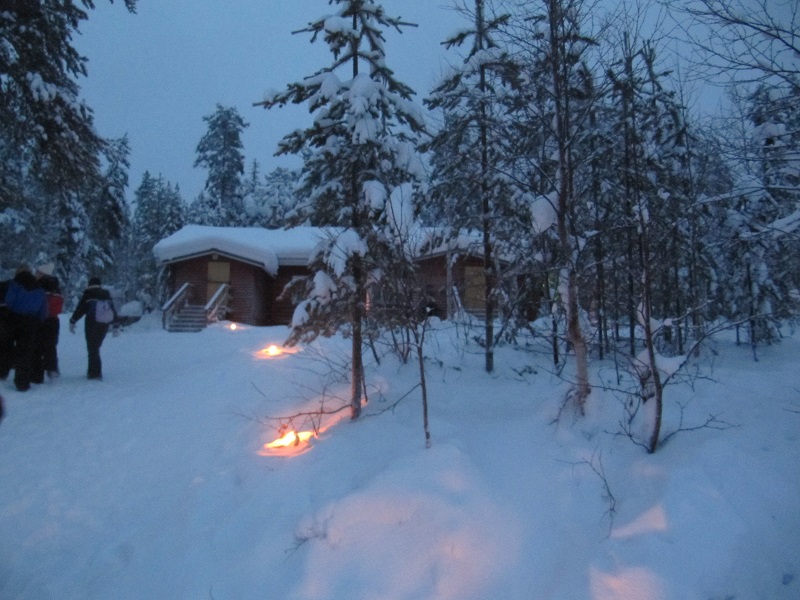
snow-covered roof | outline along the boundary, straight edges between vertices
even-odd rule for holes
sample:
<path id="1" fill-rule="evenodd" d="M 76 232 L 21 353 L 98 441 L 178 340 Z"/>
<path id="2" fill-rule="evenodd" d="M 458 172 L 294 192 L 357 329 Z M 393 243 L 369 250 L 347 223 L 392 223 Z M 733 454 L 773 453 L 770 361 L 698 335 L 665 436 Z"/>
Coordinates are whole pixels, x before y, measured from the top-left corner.
<path id="1" fill-rule="evenodd" d="M 314 250 L 326 234 L 324 229 L 312 227 L 299 227 L 287 230 L 279 229 L 274 230 L 252 227 L 220 227 L 193 225 L 188 225 L 157 243 L 153 249 L 154 255 L 160 262 L 169 263 L 207 254 L 215 251 L 263 267 L 269 274 L 276 275 L 279 266 L 306 266 Z"/>
<path id="2" fill-rule="evenodd" d="M 157 243 L 153 249 L 155 257 L 162 263 L 171 263 L 215 252 L 259 266 L 272 275 L 276 275 L 279 266 L 306 266 L 320 242 L 334 234 L 334 230 L 330 228 L 304 227 L 274 230 L 255 227 L 223 227 L 188 225 Z M 420 258 L 437 256 L 455 251 L 481 255 L 480 238 L 474 234 L 445 235 L 441 229 L 429 228 L 420 228 L 411 233 L 405 232 Z"/>

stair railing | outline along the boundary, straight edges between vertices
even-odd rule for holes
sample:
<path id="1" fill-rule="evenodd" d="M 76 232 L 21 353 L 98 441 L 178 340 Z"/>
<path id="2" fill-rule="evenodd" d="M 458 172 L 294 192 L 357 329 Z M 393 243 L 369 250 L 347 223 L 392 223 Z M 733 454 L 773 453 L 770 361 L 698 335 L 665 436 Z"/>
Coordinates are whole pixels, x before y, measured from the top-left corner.
<path id="1" fill-rule="evenodd" d="M 179 289 L 162 307 L 162 327 L 166 330 L 175 313 L 180 311 L 188 301 L 189 288 L 191 287 L 191 284 L 187 282 L 182 285 Z"/>
<path id="2" fill-rule="evenodd" d="M 230 284 L 222 284 L 205 306 L 206 317 L 207 323 L 215 322 L 223 318 L 228 309 L 227 303 L 230 295 Z"/>

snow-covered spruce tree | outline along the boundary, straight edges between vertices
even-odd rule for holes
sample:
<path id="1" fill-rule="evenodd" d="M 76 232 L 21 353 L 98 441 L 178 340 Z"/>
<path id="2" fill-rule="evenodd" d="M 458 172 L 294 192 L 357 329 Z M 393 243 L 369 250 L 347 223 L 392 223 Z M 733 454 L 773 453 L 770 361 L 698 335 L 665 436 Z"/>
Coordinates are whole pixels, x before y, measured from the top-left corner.
<path id="1" fill-rule="evenodd" d="M 508 15 L 487 17 L 487 0 L 475 0 L 471 27 L 444 41 L 446 48 L 468 47 L 462 64 L 447 74 L 425 101 L 431 109 L 442 109 L 444 125 L 423 148 L 432 151 L 434 158 L 432 197 L 440 207 L 437 212 L 446 217 L 455 235 L 471 230 L 480 232 L 484 265 L 483 282 L 485 370 L 490 373 L 494 368 L 495 322 L 499 297 L 500 271 L 497 256 L 497 231 L 503 206 L 508 206 L 511 193 L 502 163 L 502 145 L 509 136 L 507 113 L 503 100 L 514 80 L 517 69 L 507 52 L 498 46 L 495 40 L 497 30 L 508 21 Z"/>
<path id="2" fill-rule="evenodd" d="M 177 186 L 171 185 L 160 176 L 155 179 L 146 171 L 135 193 L 131 246 L 131 251 L 136 260 L 136 296 L 143 304 L 145 308 L 150 310 L 158 308 L 165 299 L 165 271 L 157 265 L 152 250 L 157 242 L 178 230 L 184 225 L 185 205 Z"/>
<path id="3" fill-rule="evenodd" d="M 300 172 L 283 167 L 277 167 L 272 171 L 262 176 L 258 163 L 254 160 L 243 183 L 244 206 L 249 224 L 272 229 L 285 227 L 288 223 L 288 216 L 297 204 L 297 197 L 295 190 L 300 178 Z"/>
<path id="4" fill-rule="evenodd" d="M 760 179 L 745 176 L 737 176 L 734 189 L 734 205 L 729 208 L 722 225 L 727 235 L 727 244 L 723 245 L 724 264 L 728 269 L 724 271 L 725 299 L 725 310 L 729 318 L 736 323 L 746 323 L 749 341 L 755 358 L 757 345 L 776 341 L 781 317 L 789 316 L 780 309 L 782 302 L 788 300 L 788 291 L 783 285 L 789 282 L 780 278 L 784 261 L 790 257 L 780 254 L 781 245 L 775 237 L 764 230 L 765 217 L 775 206 L 775 200 L 765 188 Z M 784 273 L 790 280 L 794 274 Z"/>
<path id="5" fill-rule="evenodd" d="M 3 134 L 7 133 L 0 127 L 0 238 L 3 242 L 0 246 L 0 267 L 7 273 L 12 273 L 21 262 L 28 260 L 31 254 L 36 251 L 31 245 L 33 241 L 27 230 L 34 221 L 34 199 L 39 196 L 40 188 L 35 181 L 31 181 L 29 175 L 30 156 L 25 148 L 16 146 L 12 140 Z"/>
<path id="6" fill-rule="evenodd" d="M 381 265 L 391 253 L 382 230 L 386 219 L 386 203 L 395 188 L 418 178 L 422 172 L 415 153 L 416 133 L 424 130 L 421 114 L 410 101 L 413 91 L 397 79 L 385 61 L 384 30 L 391 28 L 400 31 L 407 23 L 386 14 L 382 6 L 371 0 L 329 0 L 335 13 L 310 23 L 302 31 L 310 33 L 312 43 L 321 37 L 328 45 L 334 62 L 299 82 L 290 84 L 286 91 L 271 95 L 258 104 L 267 108 L 293 103 L 307 103 L 315 119 L 310 126 L 287 135 L 280 144 L 278 154 L 307 154 L 300 186 L 306 204 L 298 207 L 296 221 L 336 227 L 313 262 L 314 275 L 308 286 L 306 299 L 297 307 L 288 343 L 312 340 L 317 336 L 342 331 L 352 339 L 350 412 L 353 419 L 360 417 L 364 384 L 364 374 L 362 354 L 363 328 L 368 293 L 379 283 Z"/>
<path id="7" fill-rule="evenodd" d="M 247 126 L 235 107 L 225 107 L 217 104 L 214 112 L 202 118 L 209 127 L 198 144 L 196 151 L 197 155 L 194 165 L 207 169 L 208 173 L 205 186 L 205 192 L 195 201 L 198 205 L 192 211 L 197 224 L 224 226 L 233 226 L 245 224 L 246 220 L 243 200 L 242 179 L 245 163 L 241 138 L 242 132 Z"/>
<path id="8" fill-rule="evenodd" d="M 88 230 L 91 194 L 102 179 L 102 155 L 106 144 L 94 128 L 91 110 L 79 97 L 79 78 L 86 75 L 87 60 L 73 46 L 72 39 L 94 5 L 92 0 L 56 2 L 52 0 L 28 0 L 1 3 L 0 12 L 0 146 L 4 155 L 0 159 L 0 225 L 5 246 L 13 248 L 14 260 L 30 262 L 44 259 L 55 262 L 67 296 L 84 281 L 86 272 L 94 267 L 95 244 Z M 124 0 L 128 10 L 134 11 L 136 0 Z M 6 151 L 13 154 L 14 160 L 7 160 Z M 24 243 L 17 246 L 15 238 Z"/>
<path id="9" fill-rule="evenodd" d="M 116 283 L 115 263 L 120 253 L 126 251 L 121 247 L 131 218 L 125 195 L 128 182 L 128 157 L 130 152 L 127 136 L 116 140 L 105 141 L 103 148 L 103 170 L 100 176 L 89 179 L 81 190 L 73 194 L 57 194 L 47 197 L 47 204 L 36 221 L 39 228 L 38 238 L 51 244 L 53 249 L 49 251 L 44 247 L 40 252 L 43 260 L 54 260 L 56 264 L 56 274 L 62 279 L 62 292 L 69 301 L 77 298 L 91 275 L 101 275 L 107 284 Z M 56 206 L 55 216 L 52 209 Z"/>
<path id="10" fill-rule="evenodd" d="M 72 46 L 72 40 L 82 22 L 88 18 L 87 10 L 93 8 L 94 1 L 21 0 L 1 3 L 0 11 L 0 129 L 16 148 L 28 149 L 33 166 L 48 183 L 48 187 L 74 191 L 86 183 L 86 179 L 99 175 L 99 153 L 104 143 L 95 130 L 90 108 L 79 99 L 78 77 L 86 75 L 86 59 Z M 128 10 L 134 11 L 136 0 L 124 0 Z"/>
<path id="11" fill-rule="evenodd" d="M 725 134 L 725 148 L 734 176 L 730 187 L 712 198 L 714 206 L 722 209 L 721 227 L 715 228 L 716 237 L 725 236 L 719 246 L 720 271 L 716 293 L 720 314 L 737 324 L 737 334 L 744 324 L 755 355 L 757 345 L 773 341 L 780 335 L 779 326 L 782 321 L 796 318 L 798 311 L 797 291 L 799 262 L 797 238 L 800 233 L 800 201 L 797 181 L 800 174 L 800 145 L 797 138 L 799 114 L 785 88 L 761 85 L 754 92 L 731 95 L 731 108 L 719 130 Z"/>
<path id="12" fill-rule="evenodd" d="M 95 274 L 102 273 L 105 281 L 112 283 L 107 274 L 116 277 L 116 262 L 119 256 L 124 239 L 130 225 L 130 211 L 125 195 L 128 184 L 128 176 L 130 148 L 127 135 L 119 139 L 109 141 L 106 147 L 105 156 L 106 166 L 99 184 L 91 195 L 89 210 L 90 234 L 96 245 L 98 254 L 94 268 Z"/>

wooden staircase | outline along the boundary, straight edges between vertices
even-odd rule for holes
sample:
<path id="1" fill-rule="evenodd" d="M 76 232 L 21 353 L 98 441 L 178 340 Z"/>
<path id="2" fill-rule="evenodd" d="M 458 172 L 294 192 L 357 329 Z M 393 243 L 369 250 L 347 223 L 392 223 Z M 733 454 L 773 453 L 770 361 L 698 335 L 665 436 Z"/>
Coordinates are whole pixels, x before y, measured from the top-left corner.
<path id="1" fill-rule="evenodd" d="M 208 324 L 224 318 L 228 311 L 228 301 L 231 293 L 229 284 L 221 284 L 211 299 L 204 305 L 189 304 L 191 283 L 184 283 L 180 288 L 162 307 L 162 326 L 169 332 L 198 332 L 204 329 Z"/>
<path id="2" fill-rule="evenodd" d="M 181 309 L 173 314 L 166 327 L 169 332 L 198 332 L 205 328 L 207 324 L 207 315 L 205 306 L 201 305 L 197 305 L 185 304 Z"/>

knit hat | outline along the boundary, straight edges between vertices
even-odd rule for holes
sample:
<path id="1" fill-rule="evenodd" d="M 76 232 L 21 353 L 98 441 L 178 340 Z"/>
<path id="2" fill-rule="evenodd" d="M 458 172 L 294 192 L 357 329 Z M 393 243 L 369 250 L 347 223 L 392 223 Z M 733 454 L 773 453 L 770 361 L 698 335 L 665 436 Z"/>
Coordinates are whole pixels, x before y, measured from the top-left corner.
<path id="1" fill-rule="evenodd" d="M 48 276 L 52 276 L 54 271 L 55 266 L 53 262 L 49 262 L 39 266 L 35 269 L 37 273 Z"/>
<path id="2" fill-rule="evenodd" d="M 88 282 L 89 287 L 90 286 L 99 286 L 101 285 L 101 281 L 99 277 L 91 277 Z"/>

